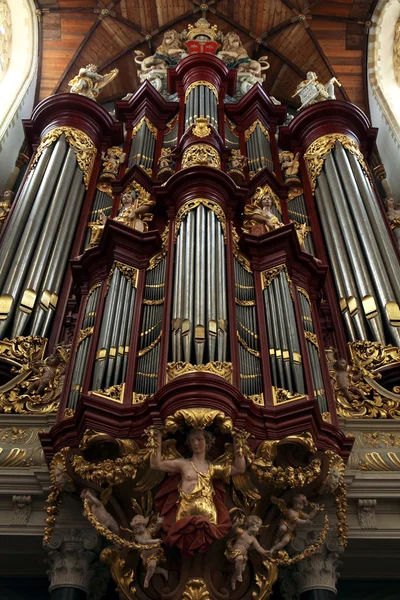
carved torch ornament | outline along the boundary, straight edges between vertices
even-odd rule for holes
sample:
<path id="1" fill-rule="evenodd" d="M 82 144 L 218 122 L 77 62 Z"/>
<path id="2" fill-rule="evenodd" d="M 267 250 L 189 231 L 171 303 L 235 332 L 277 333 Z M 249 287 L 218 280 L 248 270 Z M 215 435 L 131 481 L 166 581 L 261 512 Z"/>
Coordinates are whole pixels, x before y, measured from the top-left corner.
<path id="1" fill-rule="evenodd" d="M 55 526 L 58 507 L 64 493 L 80 494 L 83 505 L 83 512 L 89 522 L 109 543 L 100 556 L 109 566 L 121 598 L 128 600 L 146 596 L 147 587 L 151 597 L 167 595 L 173 600 L 213 600 L 229 587 L 243 594 L 251 593 L 253 600 L 263 600 L 270 597 L 280 566 L 293 564 L 317 551 L 327 535 L 329 524 L 327 515 L 315 525 L 319 532 L 316 541 L 295 556 L 287 554 L 286 546 L 299 527 L 314 520 L 324 508 L 317 500 L 319 495 L 334 494 L 337 510 L 337 527 L 339 543 L 345 545 L 347 535 L 345 489 L 343 482 L 343 460 L 331 451 L 318 451 L 310 433 L 290 436 L 282 440 L 252 441 L 246 431 L 238 428 L 222 411 L 205 408 L 181 409 L 166 419 L 162 426 L 148 428 L 140 440 L 112 438 L 107 434 L 86 430 L 78 449 L 65 448 L 55 456 L 50 466 L 52 483 L 48 500 L 45 539 L 48 544 Z M 206 563 L 202 578 L 191 576 L 200 560 Z M 301 464 L 293 457 L 304 456 Z"/>

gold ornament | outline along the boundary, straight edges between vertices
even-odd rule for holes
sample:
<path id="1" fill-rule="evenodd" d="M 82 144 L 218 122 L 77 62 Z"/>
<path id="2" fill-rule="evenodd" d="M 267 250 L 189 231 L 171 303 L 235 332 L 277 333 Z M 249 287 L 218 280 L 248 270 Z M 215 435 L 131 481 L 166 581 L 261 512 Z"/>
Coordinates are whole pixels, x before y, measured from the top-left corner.
<path id="1" fill-rule="evenodd" d="M 317 139 L 311 144 L 304 155 L 313 192 L 314 192 L 317 183 L 317 179 L 322 170 L 325 159 L 334 147 L 337 141 L 346 149 L 352 153 L 359 162 L 362 169 L 372 185 L 373 185 L 367 164 L 359 147 L 353 139 L 343 134 L 329 134 Z"/>
<path id="2" fill-rule="evenodd" d="M 134 127 L 133 126 L 132 133 L 132 139 L 134 138 L 143 124 L 144 123 L 146 124 L 150 132 L 155 139 L 157 139 L 157 128 L 151 122 L 148 118 L 149 117 L 142 117 Z"/>
<path id="3" fill-rule="evenodd" d="M 190 409 L 182 409 L 176 412 L 165 420 L 165 430 L 171 433 L 175 433 L 184 424 L 193 429 L 204 429 L 214 423 L 218 426 L 222 433 L 231 433 L 233 429 L 233 425 L 231 419 L 222 412 L 215 409 L 203 408 L 194 408 Z"/>
<path id="4" fill-rule="evenodd" d="M 186 103 L 187 99 L 188 96 L 192 90 L 199 86 L 203 86 L 208 88 L 213 92 L 216 97 L 217 98 L 218 98 L 218 94 L 217 90 L 214 85 L 209 82 L 205 80 L 199 80 L 194 82 L 189 85 L 185 92 L 185 101 Z"/>
<path id="5" fill-rule="evenodd" d="M 83 131 L 73 128 L 64 126 L 55 128 L 43 137 L 38 147 L 33 161 L 30 167 L 30 171 L 35 167 L 41 155 L 45 149 L 53 144 L 60 136 L 64 134 L 66 140 L 75 153 L 77 162 L 79 167 L 83 173 L 83 177 L 85 188 L 88 188 L 89 182 L 97 152 L 97 150 L 92 140 Z"/>
<path id="6" fill-rule="evenodd" d="M 103 549 L 100 555 L 101 561 L 108 565 L 112 576 L 117 586 L 117 591 L 121 599 L 122 600 L 133 600 L 136 596 L 136 590 L 134 586 L 135 577 L 134 570 L 126 568 L 126 561 L 121 556 L 121 551 L 114 546 L 110 546 Z"/>
<path id="7" fill-rule="evenodd" d="M 93 334 L 94 328 L 95 327 L 87 327 L 79 332 L 78 340 L 77 345 L 78 345 L 85 339 Z"/>
<path id="8" fill-rule="evenodd" d="M 181 600 L 210 600 L 210 596 L 207 588 L 206 583 L 203 579 L 199 578 L 192 578 L 187 581 L 184 590 L 182 594 Z"/>
<path id="9" fill-rule="evenodd" d="M 219 153 L 211 144 L 200 143 L 190 145 L 184 152 L 182 158 L 182 169 L 188 168 L 192 166 L 206 166 L 221 169 L 221 161 Z"/>
<path id="10" fill-rule="evenodd" d="M 191 373 L 207 372 L 221 377 L 229 382 L 232 382 L 232 363 L 215 361 L 202 365 L 193 365 L 190 363 L 183 362 L 167 363 L 167 382 L 171 381 L 177 377 Z"/>
<path id="11" fill-rule="evenodd" d="M 220 205 L 213 201 L 208 199 L 202 198 L 198 198 L 187 202 L 178 210 L 175 220 L 175 239 L 177 237 L 181 223 L 189 212 L 201 204 L 207 208 L 213 211 L 220 223 L 223 231 L 225 242 L 226 240 L 226 218 L 224 213 Z"/>
<path id="12" fill-rule="evenodd" d="M 208 119 L 203 117 L 201 117 L 196 119 L 196 123 L 194 127 L 193 125 L 192 131 L 193 135 L 194 135 L 201 138 L 209 136 L 211 132 L 211 130 Z"/>
<path id="13" fill-rule="evenodd" d="M 263 124 L 258 118 L 257 120 L 253 122 L 251 126 L 245 131 L 245 141 L 247 142 L 254 131 L 256 129 L 257 125 L 259 125 L 262 132 L 265 136 L 268 141 L 270 139 L 269 134 L 267 130 Z"/>
<path id="14" fill-rule="evenodd" d="M 124 391 L 125 387 L 125 383 L 114 385 L 106 389 L 93 390 L 89 391 L 89 394 L 93 394 L 121 403 L 123 402 Z"/>

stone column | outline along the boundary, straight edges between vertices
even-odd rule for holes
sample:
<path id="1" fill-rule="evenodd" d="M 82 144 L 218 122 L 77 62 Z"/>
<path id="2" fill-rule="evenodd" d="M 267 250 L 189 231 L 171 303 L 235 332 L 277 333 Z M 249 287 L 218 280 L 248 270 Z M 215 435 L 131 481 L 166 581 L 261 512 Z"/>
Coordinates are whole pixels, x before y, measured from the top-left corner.
<path id="1" fill-rule="evenodd" d="M 44 547 L 48 556 L 47 561 L 51 567 L 47 572 L 50 582 L 49 591 L 51 600 L 86 600 L 90 592 L 93 574 L 98 565 L 98 556 L 100 548 L 100 542 L 98 534 L 91 530 L 68 529 L 59 531 L 54 534 L 49 544 Z"/>
<path id="2" fill-rule="evenodd" d="M 280 581 L 281 593 L 285 600 L 335 600 L 337 593 L 336 584 L 339 574 L 336 569 L 341 564 L 339 557 L 343 550 L 339 545 L 335 538 L 327 539 L 325 543 L 318 551 L 308 558 L 301 561 L 295 566 L 281 571 L 280 576 Z M 307 532 L 304 537 L 297 536 L 291 543 L 291 554 L 298 554 L 306 547 L 314 542 L 318 534 L 314 532 Z"/>

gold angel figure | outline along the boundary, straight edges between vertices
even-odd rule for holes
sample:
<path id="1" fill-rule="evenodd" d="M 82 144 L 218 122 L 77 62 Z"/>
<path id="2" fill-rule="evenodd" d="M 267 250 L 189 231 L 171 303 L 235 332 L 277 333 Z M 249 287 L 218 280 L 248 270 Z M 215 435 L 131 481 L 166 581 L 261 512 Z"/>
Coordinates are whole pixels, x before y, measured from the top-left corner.
<path id="1" fill-rule="evenodd" d="M 97 66 L 93 64 L 90 64 L 85 67 L 80 69 L 78 75 L 69 81 L 68 86 L 71 86 L 70 93 L 76 94 L 85 96 L 94 100 L 96 100 L 102 88 L 108 84 L 118 75 L 119 71 L 118 69 L 113 69 L 110 73 L 103 75 L 97 74 Z"/>
<path id="2" fill-rule="evenodd" d="M 257 187 L 256 194 L 252 197 L 253 203 L 245 206 L 244 215 L 245 219 L 243 227 L 244 231 L 251 232 L 257 234 L 260 228 L 255 227 L 258 223 L 264 230 L 263 232 L 273 231 L 283 226 L 283 223 L 273 214 L 272 209 L 274 202 L 273 196 L 268 188 Z"/>

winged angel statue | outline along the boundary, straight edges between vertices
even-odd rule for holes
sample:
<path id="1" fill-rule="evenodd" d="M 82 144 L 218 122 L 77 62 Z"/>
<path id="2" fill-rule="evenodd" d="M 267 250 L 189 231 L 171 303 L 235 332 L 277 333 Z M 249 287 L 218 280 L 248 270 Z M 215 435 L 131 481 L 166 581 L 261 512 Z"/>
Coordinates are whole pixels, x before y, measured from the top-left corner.
<path id="1" fill-rule="evenodd" d="M 164 482 L 155 498 L 155 508 L 163 518 L 162 528 L 164 542 L 170 546 L 177 546 L 184 553 L 191 554 L 195 551 L 205 552 L 214 539 L 220 539 L 227 535 L 232 526 L 228 510 L 225 504 L 225 491 L 223 483 L 228 484 L 231 476 L 235 478 L 244 475 L 246 470 L 246 462 L 241 446 L 234 436 L 233 445 L 228 445 L 224 454 L 212 462 L 207 459 L 207 454 L 216 440 L 211 433 L 202 429 L 192 429 L 187 436 L 186 443 L 191 453 L 191 458 L 184 458 L 176 449 L 174 440 L 169 440 L 162 444 L 162 433 L 154 429 L 154 450 L 150 457 L 150 477 L 138 483 L 138 489 L 143 492 L 161 481 L 163 477 L 162 473 L 168 473 L 172 475 Z"/>

